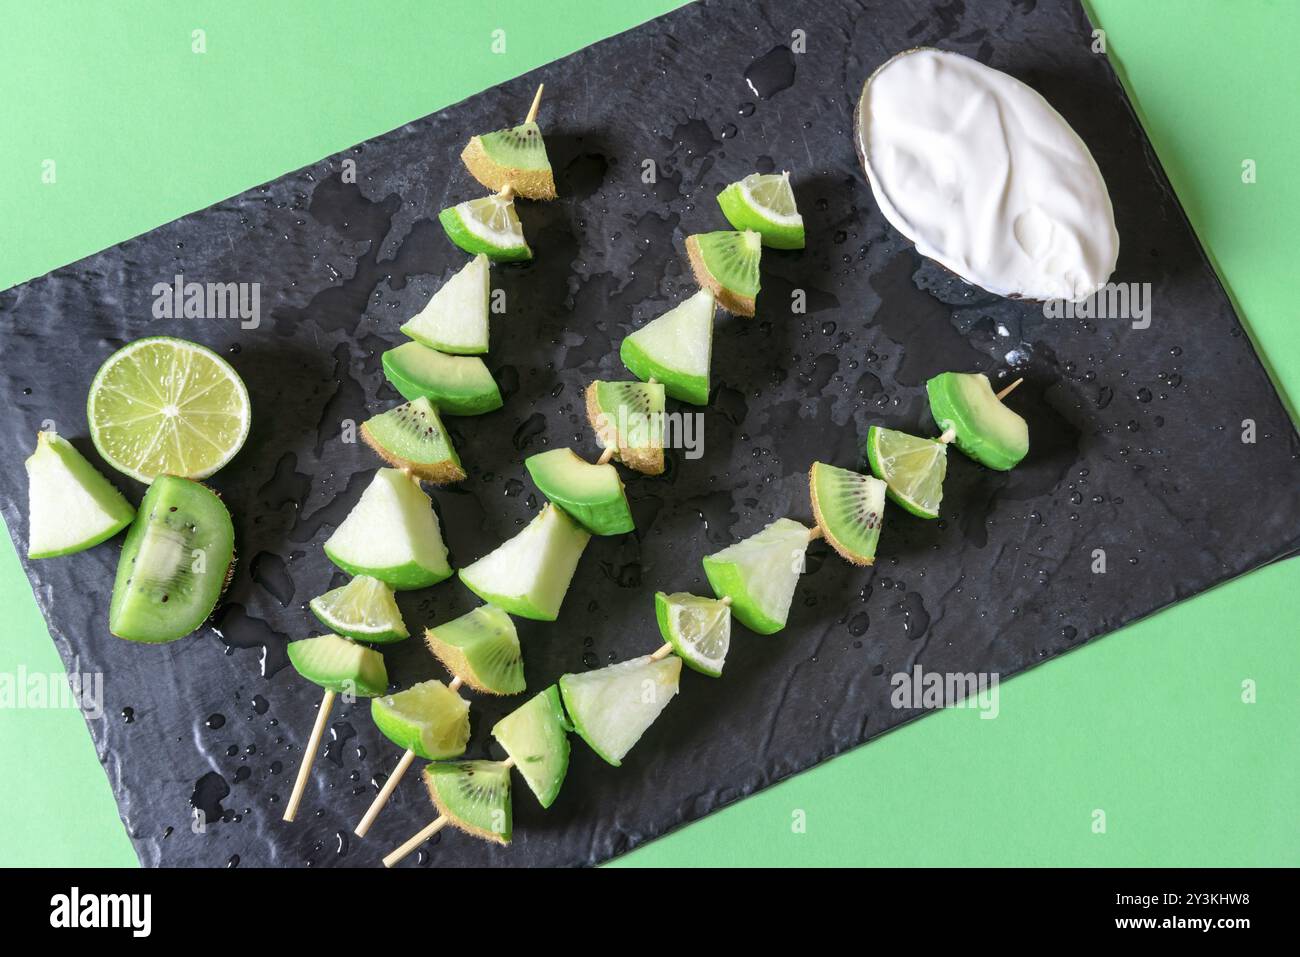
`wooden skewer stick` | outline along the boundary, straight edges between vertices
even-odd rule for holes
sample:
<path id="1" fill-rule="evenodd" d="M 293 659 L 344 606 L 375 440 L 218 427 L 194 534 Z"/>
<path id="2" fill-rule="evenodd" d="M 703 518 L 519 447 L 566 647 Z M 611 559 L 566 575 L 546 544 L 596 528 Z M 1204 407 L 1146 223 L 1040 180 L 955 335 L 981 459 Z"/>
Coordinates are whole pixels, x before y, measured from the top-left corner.
<path id="1" fill-rule="evenodd" d="M 996 393 L 996 398 L 1001 401 L 1023 383 L 1024 380 L 1022 376 L 1010 384 L 1000 391 Z"/>
<path id="2" fill-rule="evenodd" d="M 524 122 L 529 123 L 535 122 L 540 108 L 540 103 L 544 89 L 544 83 L 539 85 Z"/>
<path id="3" fill-rule="evenodd" d="M 450 819 L 445 815 L 441 815 L 383 858 L 383 863 L 386 868 L 390 868 L 416 850 L 422 844 L 448 824 Z M 515 760 L 511 757 L 502 762 L 507 769 L 515 767 Z"/>
<path id="4" fill-rule="evenodd" d="M 386 805 L 398 785 L 414 760 L 417 756 L 414 751 L 407 749 L 353 832 L 359 837 L 364 837 L 381 811 Z M 464 682 L 457 675 L 448 685 L 450 690 L 457 692 Z"/>
<path id="5" fill-rule="evenodd" d="M 306 785 L 335 699 L 335 691 L 326 690 L 322 699 L 314 725 L 305 750 L 291 796 L 285 810 L 283 821 L 293 822 L 304 794 Z"/>
<path id="6" fill-rule="evenodd" d="M 956 436 L 956 430 L 954 427 L 950 427 L 945 430 L 937 440 L 937 441 L 946 445 L 952 442 Z"/>
<path id="7" fill-rule="evenodd" d="M 615 449 L 612 447 L 606 447 L 595 464 L 600 465 L 604 465 L 611 461 L 615 453 Z"/>
<path id="8" fill-rule="evenodd" d="M 673 652 L 673 647 L 671 643 L 666 643 L 650 655 L 650 660 L 655 661 L 661 660 Z"/>

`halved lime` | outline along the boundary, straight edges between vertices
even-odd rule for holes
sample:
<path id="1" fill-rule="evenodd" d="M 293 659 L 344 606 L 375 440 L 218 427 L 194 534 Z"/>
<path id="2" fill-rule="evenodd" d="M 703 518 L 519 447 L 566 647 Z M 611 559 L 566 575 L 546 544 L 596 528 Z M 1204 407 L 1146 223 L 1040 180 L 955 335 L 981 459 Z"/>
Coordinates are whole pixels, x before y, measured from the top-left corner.
<path id="1" fill-rule="evenodd" d="M 866 451 L 869 464 L 876 477 L 886 482 L 888 496 L 912 514 L 925 518 L 937 518 L 946 474 L 946 445 L 942 442 L 872 425 L 868 432 Z"/>
<path id="2" fill-rule="evenodd" d="M 120 471 L 147 484 L 163 474 L 198 480 L 212 475 L 238 453 L 248 434 L 251 415 L 247 388 L 231 366 L 210 349 L 189 341 L 167 337 L 150 337 L 128 344 L 109 357 L 92 380 L 87 401 L 87 414 L 92 441 L 105 460 Z"/>
<path id="3" fill-rule="evenodd" d="M 672 645 L 675 652 L 691 669 L 713 677 L 720 677 L 729 645 L 731 615 L 728 601 L 697 597 L 688 593 L 667 594 L 658 591 L 655 596 L 656 615 L 662 636 Z"/>
<path id="4" fill-rule="evenodd" d="M 439 219 L 450 239 L 463 250 L 472 254 L 482 253 L 495 260 L 526 260 L 532 258 L 532 253 L 524 238 L 522 226 L 515 210 L 513 200 L 499 195 L 490 195 L 441 210 Z"/>
<path id="5" fill-rule="evenodd" d="M 311 600 L 309 607 L 316 616 L 330 631 L 353 639 L 375 643 L 387 643 L 409 638 L 409 632 L 404 624 L 392 590 L 382 581 L 366 575 L 359 575 L 343 586 L 332 590 Z"/>
<path id="6" fill-rule="evenodd" d="M 725 216 L 737 230 L 753 230 L 761 235 L 763 244 L 772 248 L 801 249 L 805 244 L 804 226 L 789 181 L 789 172 L 777 174 L 751 174 L 725 188 L 718 196 L 718 202 Z"/>

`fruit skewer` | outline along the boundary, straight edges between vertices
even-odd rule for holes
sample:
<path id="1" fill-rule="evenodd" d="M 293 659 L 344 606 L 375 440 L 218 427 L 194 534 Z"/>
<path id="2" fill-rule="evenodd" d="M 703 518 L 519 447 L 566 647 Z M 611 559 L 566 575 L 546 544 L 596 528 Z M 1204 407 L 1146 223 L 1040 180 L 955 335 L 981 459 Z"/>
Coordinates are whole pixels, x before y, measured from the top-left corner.
<path id="1" fill-rule="evenodd" d="M 453 820 L 448 814 L 443 813 L 398 847 L 383 858 L 383 863 L 386 868 L 390 868 L 413 852 L 422 844 L 441 830 Z M 508 758 L 498 765 L 508 773 L 511 768 L 515 767 L 516 761 L 512 758 Z"/>

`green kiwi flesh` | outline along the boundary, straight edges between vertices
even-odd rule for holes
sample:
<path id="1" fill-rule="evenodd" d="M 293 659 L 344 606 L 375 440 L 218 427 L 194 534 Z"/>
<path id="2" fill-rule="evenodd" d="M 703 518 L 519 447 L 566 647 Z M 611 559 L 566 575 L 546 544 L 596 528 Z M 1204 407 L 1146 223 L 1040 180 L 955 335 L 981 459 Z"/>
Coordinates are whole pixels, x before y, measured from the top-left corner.
<path id="1" fill-rule="evenodd" d="M 693 273 L 700 287 L 712 293 L 719 305 L 733 314 L 750 317 L 755 314 L 755 301 L 760 289 L 759 267 L 761 255 L 761 238 L 757 232 L 719 231 L 688 236 L 686 247 Z"/>
<path id="2" fill-rule="evenodd" d="M 426 630 L 426 640 L 430 649 L 451 673 L 476 690 L 499 695 L 518 694 L 526 689 L 522 655 L 516 628 L 510 616 L 500 608 L 490 604 L 481 606 L 458 618 L 437 627 Z"/>
<path id="3" fill-rule="evenodd" d="M 437 411 L 426 397 L 420 397 L 363 422 L 360 432 L 364 440 L 381 458 L 394 467 L 409 471 L 420 478 L 435 484 L 447 484 L 463 480 L 466 474 Z"/>
<path id="4" fill-rule="evenodd" d="M 496 192 L 510 185 L 519 195 L 532 199 L 554 199 L 556 195 L 555 182 L 540 129 L 536 122 L 528 122 L 515 127 L 473 137 L 462 152 L 461 158 L 470 172 L 481 184 Z"/>
<path id="5" fill-rule="evenodd" d="M 227 583 L 234 558 L 234 529 L 229 513 L 217 495 L 199 482 L 172 476 L 159 476 L 147 490 L 124 542 L 110 604 L 109 623 L 111 633 L 127 640 L 152 643 L 172 641 L 192 633 L 210 616 Z"/>
<path id="6" fill-rule="evenodd" d="M 510 769 L 505 763 L 480 760 L 429 764 L 424 770 L 424 780 L 431 798 L 441 815 L 445 815 L 454 826 L 472 835 L 503 845 L 510 844 L 512 830 Z"/>
<path id="7" fill-rule="evenodd" d="M 658 383 L 597 381 L 588 386 L 586 397 L 588 419 L 603 447 L 614 450 L 615 457 L 629 467 L 646 474 L 655 475 L 664 472 L 663 429 L 663 414 L 665 407 L 665 387 Z"/>
<path id="8" fill-rule="evenodd" d="M 887 484 L 874 477 L 815 461 L 809 472 L 810 496 L 815 520 L 832 548 L 849 562 L 859 565 L 873 564 L 883 518 Z"/>

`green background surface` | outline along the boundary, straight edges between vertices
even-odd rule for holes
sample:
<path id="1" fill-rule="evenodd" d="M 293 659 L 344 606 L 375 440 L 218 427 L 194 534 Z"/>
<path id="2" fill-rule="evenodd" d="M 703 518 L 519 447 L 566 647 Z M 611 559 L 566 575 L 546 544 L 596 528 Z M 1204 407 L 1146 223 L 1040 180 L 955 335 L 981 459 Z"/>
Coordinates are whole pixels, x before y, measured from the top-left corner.
<path id="1" fill-rule="evenodd" d="M 1295 864 L 1299 861 L 1300 561 L 1265 568 L 1004 684 L 997 721 L 959 710 L 936 713 L 621 859 L 638 865 L 977 864 Z M 146 2 L 113 4 L 2 0 L 0 11 L 0 289 L 25 280 L 380 133 L 678 6 L 671 0 L 528 2 Z M 1287 0 L 1095 0 L 1091 3 L 1174 185 L 1279 382 L 1300 395 L 1300 326 L 1294 293 L 1300 184 L 1297 178 L 1300 4 Z M 80 714 L 70 711 L 0 709 L 0 865 L 132 865 L 135 859 Z M 0 547 L 0 672 L 60 670 L 60 664 L 7 536 Z M 207 53 L 191 53 L 191 30 L 206 30 Z M 491 31 L 506 29 L 506 53 L 490 53 Z M 1257 162 L 1258 182 L 1242 184 L 1244 159 Z M 57 183 L 40 182 L 45 159 L 57 162 Z M 1258 702 L 1242 703 L 1242 682 L 1256 682 Z M 1106 834 L 1092 831 L 1095 809 L 1106 812 Z M 817 24 L 791 23 L 808 31 L 814 56 Z M 1242 489 L 1266 506 L 1268 489 Z"/>

